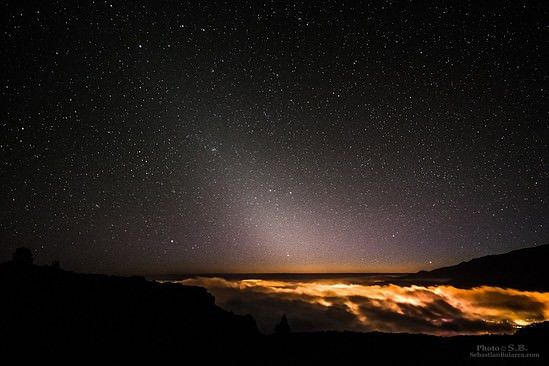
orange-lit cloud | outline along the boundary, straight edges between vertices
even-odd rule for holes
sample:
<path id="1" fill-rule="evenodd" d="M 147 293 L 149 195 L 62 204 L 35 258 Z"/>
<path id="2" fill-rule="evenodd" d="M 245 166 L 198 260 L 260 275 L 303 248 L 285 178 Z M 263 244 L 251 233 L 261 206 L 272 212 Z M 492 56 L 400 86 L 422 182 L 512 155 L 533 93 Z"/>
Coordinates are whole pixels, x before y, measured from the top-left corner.
<path id="1" fill-rule="evenodd" d="M 220 306 L 239 313 L 249 313 L 255 316 L 261 329 L 269 332 L 281 313 L 286 313 L 294 329 L 302 331 L 327 329 L 365 331 L 418 332 L 442 335 L 496 333 L 511 333 L 518 327 L 549 319 L 549 293 L 530 292 L 486 286 L 469 289 L 460 289 L 450 286 L 427 286 L 369 285 L 329 280 L 315 281 L 270 280 L 260 279 L 229 280 L 221 278 L 200 277 L 180 281 L 184 284 L 203 286 L 215 295 Z"/>

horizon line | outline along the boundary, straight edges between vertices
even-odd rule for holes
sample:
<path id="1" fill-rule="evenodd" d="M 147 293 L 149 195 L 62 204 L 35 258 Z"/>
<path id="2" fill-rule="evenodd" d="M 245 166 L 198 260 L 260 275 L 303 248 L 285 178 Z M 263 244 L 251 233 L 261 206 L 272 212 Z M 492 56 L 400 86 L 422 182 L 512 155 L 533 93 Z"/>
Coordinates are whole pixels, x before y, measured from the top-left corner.
<path id="1" fill-rule="evenodd" d="M 241 276 L 256 275 L 405 275 L 414 273 L 418 272 L 183 272 L 181 273 L 151 274 L 144 277 L 148 277 L 173 276 L 204 276 L 227 275 L 237 275 Z"/>

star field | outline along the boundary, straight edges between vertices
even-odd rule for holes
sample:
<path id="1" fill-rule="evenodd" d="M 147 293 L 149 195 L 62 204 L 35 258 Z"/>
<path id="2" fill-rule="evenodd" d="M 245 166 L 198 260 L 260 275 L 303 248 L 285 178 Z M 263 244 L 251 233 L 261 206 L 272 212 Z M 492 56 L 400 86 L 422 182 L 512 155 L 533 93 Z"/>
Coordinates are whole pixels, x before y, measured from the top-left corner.
<path id="1" fill-rule="evenodd" d="M 475 257 L 548 242 L 549 223 L 549 7 L 543 2 L 502 2 L 491 4 L 408 1 L 353 5 L 336 1 L 294 2 L 222 1 L 110 2 L 25 2 L 7 1 L 3 6 L 2 57 L 4 107 L 0 124 L 0 242 L 0 257 L 6 260 L 17 245 L 33 248 L 38 263 L 59 259 L 63 267 L 83 271 L 115 273 L 411 271 L 439 267 Z"/>

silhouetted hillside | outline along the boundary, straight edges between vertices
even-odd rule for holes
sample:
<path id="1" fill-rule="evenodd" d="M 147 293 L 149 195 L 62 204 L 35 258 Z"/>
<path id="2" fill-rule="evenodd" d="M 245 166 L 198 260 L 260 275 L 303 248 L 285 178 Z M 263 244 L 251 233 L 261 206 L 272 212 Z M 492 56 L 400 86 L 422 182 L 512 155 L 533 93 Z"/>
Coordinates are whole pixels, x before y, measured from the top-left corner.
<path id="1" fill-rule="evenodd" d="M 235 315 L 216 306 L 212 295 L 203 288 L 169 283 L 150 282 L 141 277 L 129 278 L 101 275 L 77 274 L 52 267 L 11 262 L 0 265 L 0 291 L 3 309 L 0 324 L 0 333 L 3 346 L 39 345 L 44 348 L 99 350 L 110 348 L 135 350 L 141 347 L 160 349 L 176 347 L 180 350 L 196 348 L 215 348 L 216 344 L 234 339 L 245 339 L 257 335 L 255 320 L 250 316 Z"/>
<path id="2" fill-rule="evenodd" d="M 456 286 L 467 287 L 485 285 L 514 288 L 523 290 L 542 291 L 549 291 L 549 244 L 540 246 L 522 249 L 499 255 L 491 255 L 478 258 L 452 266 L 440 268 L 430 271 L 422 271 L 408 276 L 407 279 L 430 279 L 443 280 L 448 283 Z"/>
<path id="3" fill-rule="evenodd" d="M 525 328 L 514 335 L 439 337 L 419 334 L 331 332 L 292 333 L 286 317 L 281 320 L 285 329 L 273 335 L 262 335 L 257 332 L 254 319 L 250 316 L 239 316 L 217 307 L 212 296 L 204 288 L 167 283 L 150 282 L 140 277 L 125 278 L 112 276 L 80 274 L 64 271 L 55 266 L 37 266 L 23 262 L 0 264 L 0 292 L 2 300 L 2 311 L 0 317 L 0 349 L 4 355 L 16 355 L 19 362 L 36 358 L 80 364 L 84 361 L 97 360 L 102 363 L 128 364 L 135 360 L 143 362 L 143 356 L 154 357 L 154 364 L 163 364 L 159 360 L 168 357 L 180 364 L 259 365 L 305 365 L 384 364 L 460 365 L 469 363 L 477 357 L 471 354 L 486 352 L 481 347 L 524 345 L 528 349 L 514 352 L 518 354 L 539 353 L 537 358 L 528 360 L 543 364 L 548 358 L 544 353 L 549 330 L 547 323 Z M 482 358 L 482 364 L 516 364 L 516 358 Z"/>

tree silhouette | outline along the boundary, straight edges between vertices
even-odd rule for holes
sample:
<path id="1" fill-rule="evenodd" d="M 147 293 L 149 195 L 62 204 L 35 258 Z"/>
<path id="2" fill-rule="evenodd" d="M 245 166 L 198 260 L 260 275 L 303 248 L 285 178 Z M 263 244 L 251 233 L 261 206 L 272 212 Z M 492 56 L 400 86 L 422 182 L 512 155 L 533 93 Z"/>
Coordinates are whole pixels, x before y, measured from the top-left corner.
<path id="1" fill-rule="evenodd" d="M 277 335 L 285 335 L 290 333 L 290 328 L 288 323 L 287 318 L 285 314 L 283 314 L 279 323 L 276 325 L 274 333 Z"/>
<path id="2" fill-rule="evenodd" d="M 33 262 L 33 256 L 31 251 L 29 248 L 21 247 L 15 250 L 12 256 L 14 262 L 21 265 L 31 265 Z"/>

